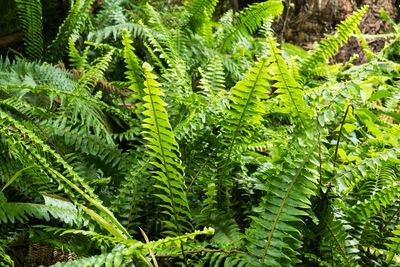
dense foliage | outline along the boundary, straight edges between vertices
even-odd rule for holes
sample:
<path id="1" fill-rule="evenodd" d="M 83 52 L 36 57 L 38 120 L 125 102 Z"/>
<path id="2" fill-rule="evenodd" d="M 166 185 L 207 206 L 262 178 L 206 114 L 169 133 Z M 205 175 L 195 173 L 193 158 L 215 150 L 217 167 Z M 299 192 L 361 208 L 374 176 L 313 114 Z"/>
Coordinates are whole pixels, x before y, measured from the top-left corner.
<path id="1" fill-rule="evenodd" d="M 192 0 L 183 5 L 154 5 L 125 0 L 70 0 L 70 8 L 52 41 L 44 37 L 42 4 L 39 0 L 15 1 L 16 11 L 24 37 L 24 51 L 10 51 L 0 62 L 0 258 L 4 265 L 44 264 L 58 266 L 293 266 L 384 266 L 400 263 L 400 226 L 398 222 L 400 207 L 400 112 L 400 64 L 395 61 L 400 27 L 393 23 L 393 34 L 386 36 L 388 43 L 380 53 L 374 54 L 368 47 L 368 39 L 377 37 L 362 34 L 357 27 L 368 7 L 362 8 L 337 26 L 336 33 L 327 37 L 308 53 L 295 45 L 277 43 L 271 27 L 273 19 L 283 11 L 282 1 L 272 0 L 251 5 L 235 15 L 231 10 L 218 18 L 212 16 L 219 0 Z M 344 64 L 329 65 L 329 60 L 352 35 L 358 37 L 370 62 L 354 67 L 351 59 Z"/>

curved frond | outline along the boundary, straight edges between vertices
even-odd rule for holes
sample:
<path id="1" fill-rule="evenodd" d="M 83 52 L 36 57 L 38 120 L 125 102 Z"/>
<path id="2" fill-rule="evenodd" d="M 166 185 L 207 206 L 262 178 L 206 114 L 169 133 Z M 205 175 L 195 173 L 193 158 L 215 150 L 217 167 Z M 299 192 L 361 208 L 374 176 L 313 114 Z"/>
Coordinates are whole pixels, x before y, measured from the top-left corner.
<path id="1" fill-rule="evenodd" d="M 49 47 L 49 55 L 51 60 L 55 61 L 64 55 L 68 43 L 68 39 L 71 38 L 74 43 L 81 33 L 84 27 L 89 14 L 89 10 L 94 1 L 95 0 L 89 0 L 85 1 L 81 0 L 76 0 L 73 5 L 69 11 L 67 16 L 63 22 L 60 26 L 57 34 L 55 38 Z"/>
<path id="2" fill-rule="evenodd" d="M 329 35 L 326 39 L 321 41 L 318 47 L 314 49 L 309 57 L 305 59 L 299 69 L 303 73 L 308 72 L 311 76 L 313 71 L 309 72 L 309 71 L 315 68 L 321 61 L 324 62 L 326 57 L 330 58 L 333 57 L 338 50 L 340 46 L 347 42 L 350 37 L 352 33 L 356 32 L 359 24 L 363 16 L 366 12 L 368 8 L 367 5 L 355 12 L 345 20 L 340 23 L 336 28 L 336 36 Z"/>

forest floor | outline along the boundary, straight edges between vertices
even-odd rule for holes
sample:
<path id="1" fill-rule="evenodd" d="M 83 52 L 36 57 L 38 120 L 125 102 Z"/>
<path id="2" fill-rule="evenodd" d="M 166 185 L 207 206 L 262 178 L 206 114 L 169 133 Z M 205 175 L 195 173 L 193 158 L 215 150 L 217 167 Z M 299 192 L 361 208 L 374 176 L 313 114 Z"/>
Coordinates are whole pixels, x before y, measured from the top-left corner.
<path id="1" fill-rule="evenodd" d="M 341 21 L 345 19 L 356 10 L 365 5 L 369 5 L 369 9 L 360 26 L 360 31 L 364 34 L 372 35 L 388 33 L 391 31 L 391 23 L 387 21 L 383 21 L 381 15 L 381 9 L 384 9 L 392 21 L 397 22 L 399 15 L 396 0 L 312 0 L 295 0 L 288 2 L 294 4 L 280 16 L 275 25 L 275 30 L 283 41 L 298 45 L 308 50 L 313 48 L 314 44 L 322 39 L 326 33 L 334 32 L 335 26 Z M 359 42 L 356 38 L 351 38 L 337 54 L 332 63 L 339 62 L 345 62 L 356 53 L 361 56 L 353 63 L 360 64 L 365 63 L 367 59 Z M 376 38 L 368 40 L 369 46 L 373 52 L 380 51 L 384 46 L 385 42 L 385 38 Z"/>

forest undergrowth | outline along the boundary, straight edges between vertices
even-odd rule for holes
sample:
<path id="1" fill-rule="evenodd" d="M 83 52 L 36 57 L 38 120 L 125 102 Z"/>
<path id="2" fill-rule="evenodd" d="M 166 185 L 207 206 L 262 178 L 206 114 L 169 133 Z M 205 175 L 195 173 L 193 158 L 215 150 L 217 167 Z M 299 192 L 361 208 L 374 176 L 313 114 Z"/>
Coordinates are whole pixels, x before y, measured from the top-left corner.
<path id="1" fill-rule="evenodd" d="M 336 26 L 336 33 L 329 34 L 309 51 L 288 43 L 278 43 L 271 26 L 274 19 L 282 14 L 284 7 L 282 1 L 272 0 L 250 5 L 236 14 L 230 10 L 218 18 L 214 13 L 219 0 L 191 0 L 182 5 L 165 5 L 164 1 L 92 0 L 69 0 L 69 10 L 56 32 L 46 31 L 46 0 L 14 0 L 15 12 L 24 35 L 24 47 L 20 49 L 9 48 L 0 61 L 0 266 L 349 266 L 400 266 L 400 159 L 400 73 L 399 50 L 400 26 L 391 20 L 392 32 L 383 36 L 365 35 L 357 28 L 369 6 L 361 8 Z M 345 63 L 329 64 L 330 60 L 350 37 L 357 37 L 369 61 L 362 65 L 352 65 L 358 54 Z M 386 46 L 375 54 L 369 47 L 370 40 L 386 37 Z M 383 9 L 381 19 L 390 20 Z"/>

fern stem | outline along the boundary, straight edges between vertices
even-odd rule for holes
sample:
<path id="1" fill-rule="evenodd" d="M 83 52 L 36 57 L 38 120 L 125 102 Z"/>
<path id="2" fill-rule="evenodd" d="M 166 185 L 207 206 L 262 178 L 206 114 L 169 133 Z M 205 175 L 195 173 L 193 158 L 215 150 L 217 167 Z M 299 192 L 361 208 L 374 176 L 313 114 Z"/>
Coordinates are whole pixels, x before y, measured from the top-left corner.
<path id="1" fill-rule="evenodd" d="M 398 243 L 396 248 L 393 252 L 393 254 L 392 254 L 388 264 L 388 266 L 390 266 L 392 261 L 393 261 L 393 259 L 400 246 L 400 243 Z"/>
<path id="2" fill-rule="evenodd" d="M 337 156 L 338 149 L 339 147 L 340 139 L 342 131 L 343 126 L 348 113 L 350 107 L 354 108 L 352 104 L 351 104 L 347 106 L 345 114 L 341 123 L 341 128 L 340 126 L 339 134 L 336 146 L 334 157 L 334 164 L 333 162 L 334 167 L 335 167 Z"/>
<path id="3" fill-rule="evenodd" d="M 323 217 L 320 218 L 324 224 L 328 229 L 336 243 L 340 249 L 347 263 L 347 266 L 351 267 L 351 265 L 348 259 L 347 255 L 343 246 L 339 241 L 335 235 L 332 229 L 328 224 Z"/>
<path id="4" fill-rule="evenodd" d="M 262 267 L 264 263 L 265 257 L 268 251 L 272 238 L 281 213 L 288 197 L 301 171 L 310 157 L 314 150 L 317 145 L 317 143 L 315 143 L 305 158 L 288 188 L 280 206 L 276 216 L 272 225 L 271 230 L 268 236 L 267 241 L 259 266 Z"/>
<path id="5" fill-rule="evenodd" d="M 318 112 L 319 110 L 317 106 L 316 117 L 317 124 L 318 138 L 318 142 L 319 152 L 318 150 L 319 158 L 319 175 L 320 177 L 319 184 L 322 185 L 322 163 L 321 146 L 321 140 L 320 125 L 318 116 Z"/>
<path id="6" fill-rule="evenodd" d="M 216 151 L 216 149 L 212 151 L 212 152 L 207 159 L 202 165 L 195 175 L 188 187 L 185 193 L 187 195 L 190 190 L 191 186 L 193 185 L 201 171 L 202 171 L 212 157 Z"/>
<path id="7" fill-rule="evenodd" d="M 396 216 L 397 216 L 400 211 L 400 204 L 396 211 L 385 224 L 381 229 L 377 235 L 376 234 L 374 238 L 371 242 L 371 244 L 375 242 L 375 241 L 385 230 L 390 223 L 395 217 Z"/>

